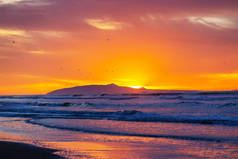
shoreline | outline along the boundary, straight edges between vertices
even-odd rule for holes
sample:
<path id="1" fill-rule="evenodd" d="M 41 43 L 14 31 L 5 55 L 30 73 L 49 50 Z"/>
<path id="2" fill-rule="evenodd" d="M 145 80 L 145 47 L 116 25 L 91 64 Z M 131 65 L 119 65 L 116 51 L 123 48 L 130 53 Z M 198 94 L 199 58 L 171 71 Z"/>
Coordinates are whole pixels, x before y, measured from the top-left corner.
<path id="1" fill-rule="evenodd" d="M 20 142 L 1 141 L 0 142 L 0 158 L 9 159 L 17 159 L 21 158 L 28 159 L 62 159 L 64 158 L 60 156 L 55 154 L 53 154 L 59 150 L 46 148 L 42 147 L 39 147 L 32 145 Z"/>

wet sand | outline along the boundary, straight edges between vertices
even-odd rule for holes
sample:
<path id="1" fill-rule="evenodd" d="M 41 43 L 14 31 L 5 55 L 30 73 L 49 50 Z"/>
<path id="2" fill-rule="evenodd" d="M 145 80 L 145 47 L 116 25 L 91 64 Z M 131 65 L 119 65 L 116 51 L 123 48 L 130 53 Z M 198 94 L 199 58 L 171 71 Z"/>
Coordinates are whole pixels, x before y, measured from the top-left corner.
<path id="1" fill-rule="evenodd" d="M 0 158 L 5 159 L 34 159 L 58 159 L 63 158 L 56 155 L 54 154 L 52 154 L 58 150 L 44 148 L 40 147 L 37 147 L 29 144 L 19 143 L 14 142 L 0 141 Z"/>
<path id="2" fill-rule="evenodd" d="M 238 158 L 238 145 L 236 141 L 232 142 L 225 142 L 205 141 L 193 140 L 173 139 L 165 138 L 147 137 L 125 136 L 105 134 L 89 133 L 78 131 L 73 131 L 49 128 L 25 122 L 26 119 L 12 118 L 6 118 L 0 117 L 0 142 L 0 154 L 0 159 L 49 159 L 60 158 L 58 155 L 71 159 L 93 158 L 108 159 L 135 159 L 139 158 L 148 159 L 174 159 L 172 158 L 181 159 L 220 158 Z M 166 126 L 161 126 L 161 128 L 165 129 L 169 128 Z M 176 127 L 179 127 L 178 123 Z"/>

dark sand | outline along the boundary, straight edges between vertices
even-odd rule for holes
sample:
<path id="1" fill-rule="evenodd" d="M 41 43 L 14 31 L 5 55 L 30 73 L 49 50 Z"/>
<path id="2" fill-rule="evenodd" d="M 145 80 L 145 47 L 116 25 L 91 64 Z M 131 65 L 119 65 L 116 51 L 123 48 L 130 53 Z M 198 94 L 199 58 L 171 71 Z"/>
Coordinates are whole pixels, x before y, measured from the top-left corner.
<path id="1" fill-rule="evenodd" d="M 0 158 L 3 159 L 61 159 L 63 158 L 59 156 L 54 154 L 52 154 L 58 150 L 56 150 L 50 149 L 38 147 L 31 145 L 22 143 L 8 142 L 4 141 L 0 141 Z"/>

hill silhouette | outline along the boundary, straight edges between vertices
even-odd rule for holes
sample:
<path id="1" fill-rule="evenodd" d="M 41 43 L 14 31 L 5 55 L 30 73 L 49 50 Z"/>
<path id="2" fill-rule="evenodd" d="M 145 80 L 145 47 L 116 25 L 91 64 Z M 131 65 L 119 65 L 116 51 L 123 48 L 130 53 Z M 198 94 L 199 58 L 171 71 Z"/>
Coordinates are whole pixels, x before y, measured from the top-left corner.
<path id="1" fill-rule="evenodd" d="M 53 91 L 48 93 L 48 95 L 84 95 L 101 94 L 132 94 L 143 93 L 147 93 L 148 91 L 147 89 L 143 88 L 138 89 L 127 87 L 117 86 L 119 85 L 113 84 L 109 84 L 107 85 L 91 85 L 79 86 L 70 88 L 66 88 Z"/>

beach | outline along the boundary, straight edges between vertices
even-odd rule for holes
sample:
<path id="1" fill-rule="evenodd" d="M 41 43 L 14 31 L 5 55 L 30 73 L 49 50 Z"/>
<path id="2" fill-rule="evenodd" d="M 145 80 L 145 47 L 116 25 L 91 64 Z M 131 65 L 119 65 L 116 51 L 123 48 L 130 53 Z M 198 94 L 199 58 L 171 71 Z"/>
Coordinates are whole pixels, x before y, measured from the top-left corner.
<path id="1" fill-rule="evenodd" d="M 56 150 L 44 148 L 38 147 L 32 145 L 21 143 L 12 142 L 0 141 L 0 158 L 7 159 L 20 159 L 18 158 L 27 159 L 60 159 L 61 157 L 57 155 L 53 154 Z"/>
<path id="2" fill-rule="evenodd" d="M 0 139 L 1 153 L 7 159 L 6 155 L 20 156 L 22 158 L 36 156 L 40 158 L 56 158 L 60 156 L 65 158 L 74 159 L 92 158 L 99 159 L 138 159 L 170 159 L 174 158 L 183 159 L 218 158 L 238 158 L 238 151 L 237 103 L 236 94 L 215 95 L 181 94 L 183 95 L 137 96 L 131 95 L 130 98 L 122 96 L 49 96 L 44 95 L 40 96 L 1 96 L 0 101 Z"/>

